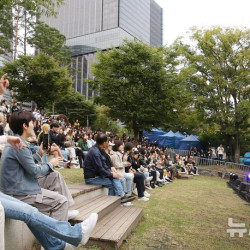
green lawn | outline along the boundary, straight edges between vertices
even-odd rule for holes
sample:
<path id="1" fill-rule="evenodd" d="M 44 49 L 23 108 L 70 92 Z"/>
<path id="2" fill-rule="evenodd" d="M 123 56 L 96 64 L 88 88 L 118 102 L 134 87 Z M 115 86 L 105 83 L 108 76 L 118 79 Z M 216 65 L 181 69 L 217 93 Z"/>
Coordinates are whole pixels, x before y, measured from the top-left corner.
<path id="1" fill-rule="evenodd" d="M 176 180 L 172 183 L 168 184 L 161 188 L 157 188 L 151 191 L 151 197 L 149 202 L 133 202 L 134 206 L 143 207 L 143 217 L 137 228 L 133 232 L 121 249 L 216 249 L 221 250 L 228 249 L 243 249 L 250 250 L 250 235 L 248 235 L 250 228 L 250 204 L 245 201 L 235 194 L 233 190 L 227 186 L 226 180 L 215 177 L 195 176 L 189 180 Z M 233 218 L 233 222 L 245 223 L 248 233 L 242 238 L 237 237 L 231 238 L 227 232 L 228 227 L 228 218 Z M 66 179 L 67 183 L 82 182 L 82 169 L 65 169 L 60 171 Z M 93 248 L 84 248 L 88 250 Z"/>

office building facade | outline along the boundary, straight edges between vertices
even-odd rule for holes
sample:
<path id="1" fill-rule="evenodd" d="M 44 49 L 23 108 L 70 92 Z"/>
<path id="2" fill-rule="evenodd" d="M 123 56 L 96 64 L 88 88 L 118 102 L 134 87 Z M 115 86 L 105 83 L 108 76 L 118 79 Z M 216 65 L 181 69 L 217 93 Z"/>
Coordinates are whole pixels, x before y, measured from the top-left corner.
<path id="1" fill-rule="evenodd" d="M 91 64 L 96 61 L 96 52 L 100 50 L 104 51 L 114 47 L 118 47 L 122 43 L 124 38 L 131 40 L 138 39 L 153 46 L 157 47 L 162 45 L 162 8 L 159 7 L 154 0 L 66 0 L 64 5 L 59 8 L 57 18 L 48 17 L 43 17 L 42 21 L 53 27 L 57 28 L 60 32 L 66 36 L 66 44 L 71 47 L 73 60 L 72 65 L 77 71 L 74 77 L 74 83 L 73 88 L 77 91 L 85 95 L 86 99 L 90 99 L 96 94 L 83 79 L 93 79 L 91 72 Z"/>

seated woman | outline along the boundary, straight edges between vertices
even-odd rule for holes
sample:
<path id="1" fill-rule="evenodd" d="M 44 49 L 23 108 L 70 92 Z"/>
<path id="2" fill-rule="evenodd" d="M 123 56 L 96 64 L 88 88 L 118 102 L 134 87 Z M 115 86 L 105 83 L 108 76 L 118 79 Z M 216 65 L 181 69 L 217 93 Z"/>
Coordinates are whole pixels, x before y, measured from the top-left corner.
<path id="1" fill-rule="evenodd" d="M 113 151 L 110 152 L 110 155 L 112 163 L 113 166 L 120 175 L 123 176 L 120 180 L 122 184 L 124 191 L 127 194 L 132 194 L 133 188 L 133 184 L 134 174 L 132 173 L 126 173 L 125 171 L 125 167 L 130 167 L 131 165 L 132 164 L 123 159 L 123 153 L 122 153 L 124 148 L 123 143 L 122 141 L 116 140 L 113 147 Z"/>
<path id="2" fill-rule="evenodd" d="M 65 160 L 64 158 L 58 145 L 57 145 L 51 141 L 49 135 L 50 125 L 48 124 L 43 124 L 41 128 L 41 131 L 38 136 L 37 142 L 39 146 L 40 146 L 43 141 L 44 137 L 44 134 L 48 134 L 49 139 L 48 139 L 50 147 L 49 154 L 54 156 L 55 157 L 60 157 L 65 162 L 67 162 L 66 158 Z"/>
<path id="3" fill-rule="evenodd" d="M 73 165 L 71 164 L 75 165 L 78 165 L 78 163 L 76 159 L 76 153 L 74 139 L 74 134 L 73 130 L 70 129 L 67 133 L 66 138 L 64 139 L 66 139 L 64 143 L 66 152 L 70 159 L 70 164 Z"/>
<path id="4" fill-rule="evenodd" d="M 144 180 L 145 182 L 145 176 L 144 174 L 137 171 L 140 167 L 139 162 L 139 153 L 140 152 L 136 151 L 132 153 L 133 144 L 129 142 L 126 142 L 124 148 L 124 152 L 123 159 L 131 163 L 131 167 L 126 167 L 125 170 L 126 173 L 133 173 L 134 175 L 134 182 L 136 185 L 138 197 L 139 202 L 140 201 L 148 201 L 150 196 L 145 190 L 145 185 Z"/>

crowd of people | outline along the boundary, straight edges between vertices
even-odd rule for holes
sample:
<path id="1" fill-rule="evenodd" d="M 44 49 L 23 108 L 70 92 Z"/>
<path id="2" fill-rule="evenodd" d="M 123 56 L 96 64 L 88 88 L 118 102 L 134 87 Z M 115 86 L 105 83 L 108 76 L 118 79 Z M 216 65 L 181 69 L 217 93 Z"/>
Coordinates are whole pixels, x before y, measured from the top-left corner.
<path id="1" fill-rule="evenodd" d="M 70 210 L 70 206 L 74 205 L 74 201 L 62 176 L 54 168 L 59 165 L 62 160 L 60 156 L 54 157 L 48 161 L 43 158 L 47 152 L 43 147 L 43 142 L 36 152 L 32 151 L 31 144 L 27 141 L 34 136 L 34 123 L 35 119 L 32 113 L 25 111 L 16 111 L 9 118 L 9 126 L 14 136 L 0 135 L 0 143 L 5 144 L 1 157 L 0 202 L 0 249 L 5 249 L 4 236 L 4 222 L 6 218 L 24 221 L 40 243 L 44 249 L 75 249 L 75 246 L 86 244 L 98 220 L 98 215 L 94 212 L 84 221 L 73 226 L 67 221 L 76 217 L 80 213 L 76 210 Z M 0 94 L 4 93 L 9 84 L 6 73 L 0 78 Z M 48 212 L 50 216 L 47 216 L 40 212 Z"/>
<path id="2" fill-rule="evenodd" d="M 121 197 L 121 203 L 125 206 L 132 206 L 131 200 L 137 199 L 143 202 L 149 201 L 150 197 L 149 190 L 171 183 L 180 172 L 184 172 L 188 174 L 199 174 L 192 154 L 185 157 L 177 155 L 173 158 L 166 154 L 166 150 L 144 140 L 137 142 L 125 135 L 121 137 L 101 130 L 93 131 L 89 128 L 82 128 L 77 120 L 73 125 L 62 119 L 48 118 L 40 114 L 39 109 L 32 112 L 15 109 L 8 119 L 8 136 L 2 135 L 5 145 L 1 155 L 0 204 L 0 215 L 4 208 L 6 218 L 22 220 L 27 224 L 34 235 L 45 249 L 71 249 L 75 246 L 86 243 L 98 220 L 98 215 L 94 212 L 82 223 L 72 226 L 66 221 L 76 218 L 80 212 L 69 208 L 75 203 L 62 176 L 55 168 L 83 168 L 83 177 L 86 184 L 97 184 L 108 188 L 109 194 Z M 4 91 L 8 85 L 5 74 L 0 81 L 0 93 Z M 0 237 L 3 237 L 3 224 L 1 222 Z M 50 217 L 40 213 L 47 212 Z"/>

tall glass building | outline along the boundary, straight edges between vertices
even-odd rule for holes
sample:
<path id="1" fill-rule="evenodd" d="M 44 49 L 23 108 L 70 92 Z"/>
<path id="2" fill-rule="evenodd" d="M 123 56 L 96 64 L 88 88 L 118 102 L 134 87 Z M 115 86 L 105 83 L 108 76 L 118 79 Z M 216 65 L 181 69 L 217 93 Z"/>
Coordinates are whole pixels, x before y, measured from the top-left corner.
<path id="1" fill-rule="evenodd" d="M 162 25 L 162 8 L 153 0 L 66 0 L 64 5 L 59 8 L 57 18 L 49 17 L 43 17 L 42 21 L 53 27 L 57 28 L 60 32 L 66 36 L 66 44 L 71 46 L 73 59 L 72 67 L 77 69 L 74 79 L 74 83 L 73 88 L 77 91 L 85 95 L 86 99 L 91 99 L 96 93 L 89 87 L 88 83 L 84 83 L 84 78 L 93 79 L 91 72 L 91 64 L 96 61 L 96 52 L 99 50 L 106 50 L 115 47 L 119 47 L 125 37 L 129 40 L 138 39 L 146 43 L 156 47 L 161 46 L 163 38 Z"/>

